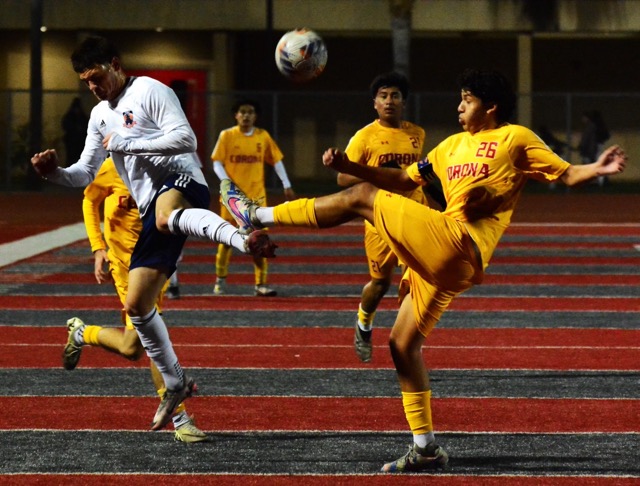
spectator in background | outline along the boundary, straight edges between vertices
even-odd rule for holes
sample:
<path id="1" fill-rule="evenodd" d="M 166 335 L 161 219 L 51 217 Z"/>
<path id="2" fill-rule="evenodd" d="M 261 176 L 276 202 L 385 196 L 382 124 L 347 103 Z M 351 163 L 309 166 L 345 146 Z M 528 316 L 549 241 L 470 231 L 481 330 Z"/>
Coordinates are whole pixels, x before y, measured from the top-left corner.
<path id="1" fill-rule="evenodd" d="M 559 139 L 550 131 L 546 125 L 541 125 L 537 132 L 538 135 L 542 140 L 553 152 L 562 157 L 566 156 L 564 153 L 568 145 L 567 143 Z"/>
<path id="2" fill-rule="evenodd" d="M 583 127 L 579 144 L 577 148 L 583 164 L 587 164 L 592 163 L 597 160 L 599 154 L 603 151 L 605 142 L 609 140 L 610 134 L 600 112 L 596 110 L 584 112 L 582 118 Z M 605 176 L 599 176 L 597 180 L 598 185 L 603 186 L 606 180 Z"/>
<path id="3" fill-rule="evenodd" d="M 63 138 L 65 146 L 67 166 L 78 161 L 83 150 L 86 136 L 89 119 L 82 106 L 81 99 L 75 96 L 69 108 L 63 117 L 61 123 L 64 134 Z"/>
<path id="4" fill-rule="evenodd" d="M 568 155 L 565 152 L 568 146 L 567 143 L 559 139 L 550 131 L 546 125 L 541 125 L 537 132 L 538 135 L 545 144 L 555 153 L 561 157 L 566 159 Z M 553 190 L 557 188 L 557 183 L 554 181 L 549 184 L 549 189 Z"/>

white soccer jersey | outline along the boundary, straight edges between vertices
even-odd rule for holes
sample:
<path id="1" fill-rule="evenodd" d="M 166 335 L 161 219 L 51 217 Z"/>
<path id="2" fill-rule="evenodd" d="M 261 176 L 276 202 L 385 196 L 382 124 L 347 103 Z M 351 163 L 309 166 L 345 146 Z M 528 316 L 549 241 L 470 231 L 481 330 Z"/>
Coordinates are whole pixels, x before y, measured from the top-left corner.
<path id="1" fill-rule="evenodd" d="M 145 214 L 154 197 L 168 176 L 175 173 L 186 174 L 199 183 L 207 186 L 196 152 L 197 144 L 195 136 L 173 90 L 160 82 L 148 77 L 130 77 L 121 95 L 111 102 L 102 100 L 92 110 L 84 149 L 78 162 L 67 168 L 59 168 L 49 177 L 53 182 L 74 187 L 86 186 L 93 180 L 104 159 L 111 155 L 118 172 L 137 204 L 141 215 Z M 103 149 L 102 142 L 108 134 L 112 134 L 107 150 Z"/>

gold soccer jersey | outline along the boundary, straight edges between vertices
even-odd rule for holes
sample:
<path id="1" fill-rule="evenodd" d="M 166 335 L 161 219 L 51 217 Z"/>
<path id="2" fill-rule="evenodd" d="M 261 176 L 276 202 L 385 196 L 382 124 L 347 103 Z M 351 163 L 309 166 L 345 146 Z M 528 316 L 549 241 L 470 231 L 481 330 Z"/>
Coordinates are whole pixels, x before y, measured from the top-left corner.
<path id="1" fill-rule="evenodd" d="M 482 131 L 475 134 L 464 132 L 448 137 L 428 154 L 428 158 L 441 182 L 447 202 L 446 215 L 463 222 L 480 251 L 485 269 L 501 236 L 509 224 L 516 203 L 527 178 L 543 181 L 556 181 L 570 165 L 551 151 L 535 133 L 520 125 L 505 124 L 495 129 Z M 423 183 L 416 164 L 407 170 L 414 181 Z"/>
<path id="2" fill-rule="evenodd" d="M 482 281 L 484 271 L 502 234 L 509 224 L 514 207 L 527 178 L 552 181 L 560 177 L 569 165 L 555 154 L 531 131 L 521 126 L 507 124 L 495 129 L 472 134 L 464 132 L 452 136 L 443 141 L 428 154 L 428 159 L 442 184 L 447 203 L 445 212 L 441 213 L 385 191 L 378 192 L 374 208 L 375 221 L 380 233 L 395 252 L 410 268 L 405 277 L 411 288 L 413 310 L 420 330 L 426 337 L 455 296 Z M 419 184 L 426 183 L 420 174 L 425 164 L 421 162 L 407 168 L 408 175 Z M 475 247 L 480 251 L 481 262 L 476 253 Z"/>
<path id="3" fill-rule="evenodd" d="M 377 167 L 393 161 L 404 169 L 421 159 L 425 137 L 425 131 L 420 127 L 407 121 L 403 121 L 400 128 L 392 128 L 381 125 L 378 119 L 354 133 L 345 151 L 351 161 L 364 165 Z M 397 264 L 397 260 L 385 242 L 379 237 L 375 228 L 365 221 L 365 233 L 364 240 L 370 275 L 374 278 L 384 278 Z M 423 191 L 420 187 L 404 195 L 416 201 L 426 205 L 427 201 Z"/>
<path id="4" fill-rule="evenodd" d="M 128 274 L 131 255 L 142 227 L 138 210 L 132 197 L 117 172 L 112 159 L 107 159 L 102 165 L 95 179 L 84 191 L 83 210 L 85 225 L 92 252 L 101 249 L 108 250 L 109 265 L 116 289 L 123 303 L 128 285 Z M 100 206 L 104 201 L 104 240 L 100 226 Z"/>
<path id="5" fill-rule="evenodd" d="M 211 156 L 212 161 L 221 161 L 227 174 L 242 191 L 251 199 L 265 206 L 266 200 L 266 195 L 264 175 L 264 164 L 275 165 L 275 163 L 283 159 L 283 154 L 275 142 L 267 131 L 256 127 L 250 135 L 245 134 L 236 126 L 222 131 Z"/>

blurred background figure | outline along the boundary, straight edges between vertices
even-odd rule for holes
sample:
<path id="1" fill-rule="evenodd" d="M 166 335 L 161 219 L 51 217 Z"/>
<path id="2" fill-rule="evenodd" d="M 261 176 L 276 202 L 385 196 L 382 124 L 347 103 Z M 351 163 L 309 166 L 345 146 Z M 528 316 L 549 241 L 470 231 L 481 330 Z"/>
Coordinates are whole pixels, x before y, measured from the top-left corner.
<path id="1" fill-rule="evenodd" d="M 582 119 L 583 127 L 579 144 L 577 148 L 583 164 L 588 164 L 597 160 L 599 154 L 603 151 L 605 142 L 609 141 L 610 134 L 608 129 L 600 112 L 596 110 L 583 112 Z M 606 177 L 602 176 L 597 179 L 598 185 L 603 186 L 606 181 Z"/>
<path id="2" fill-rule="evenodd" d="M 62 119 L 61 125 L 64 132 L 63 138 L 65 146 L 66 158 L 67 166 L 77 162 L 82 152 L 87 132 L 89 118 L 82 106 L 80 97 L 75 97 Z"/>

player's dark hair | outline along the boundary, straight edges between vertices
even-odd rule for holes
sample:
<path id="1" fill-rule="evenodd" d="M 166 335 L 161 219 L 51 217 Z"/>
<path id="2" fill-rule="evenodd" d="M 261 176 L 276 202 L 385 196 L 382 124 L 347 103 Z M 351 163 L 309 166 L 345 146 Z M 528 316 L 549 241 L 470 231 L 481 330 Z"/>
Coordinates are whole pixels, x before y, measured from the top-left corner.
<path id="1" fill-rule="evenodd" d="M 373 98 L 375 98 L 379 89 L 383 87 L 397 87 L 402 94 L 404 100 L 406 100 L 409 94 L 409 82 L 406 76 L 398 72 L 388 72 L 376 76 L 370 85 L 370 93 Z"/>
<path id="2" fill-rule="evenodd" d="M 116 46 L 104 37 L 96 36 L 90 36 L 85 39 L 76 47 L 71 56 L 72 65 L 75 72 L 80 73 L 93 68 L 97 65 L 110 64 L 114 58 L 120 58 L 120 54 Z"/>
<path id="3" fill-rule="evenodd" d="M 496 71 L 486 70 L 467 69 L 458 77 L 458 86 L 460 90 L 468 91 L 478 98 L 485 104 L 493 104 L 497 105 L 496 116 L 498 123 L 503 123 L 509 121 L 515 110 L 516 104 L 516 96 L 511 85 L 505 76 Z"/>
<path id="4" fill-rule="evenodd" d="M 256 113 L 256 115 L 260 115 L 261 111 L 261 107 L 258 101 L 252 99 L 244 98 L 245 99 L 240 99 L 235 102 L 232 107 L 231 112 L 233 116 L 239 111 L 240 107 L 244 105 L 248 105 L 253 107 Z"/>

